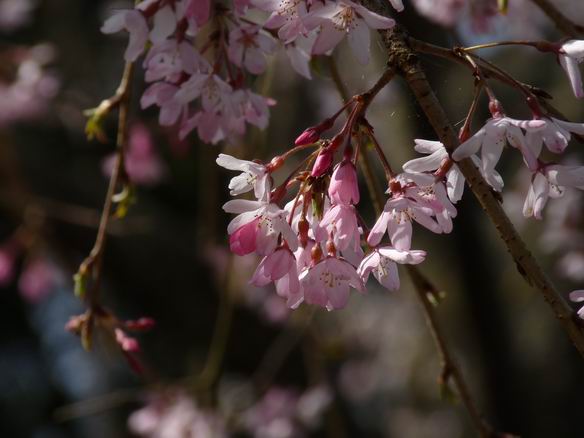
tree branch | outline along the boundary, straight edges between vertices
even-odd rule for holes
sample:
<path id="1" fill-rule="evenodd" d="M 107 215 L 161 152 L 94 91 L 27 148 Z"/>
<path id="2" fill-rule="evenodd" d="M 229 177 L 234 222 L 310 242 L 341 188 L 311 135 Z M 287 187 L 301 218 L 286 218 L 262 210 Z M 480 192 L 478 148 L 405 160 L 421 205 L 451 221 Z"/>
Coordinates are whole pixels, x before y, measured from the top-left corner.
<path id="1" fill-rule="evenodd" d="M 470 159 L 465 159 L 458 164 L 469 186 L 494 225 L 514 260 L 519 271 L 526 281 L 540 292 L 565 330 L 580 354 L 584 357 L 584 333 L 573 317 L 574 313 L 543 271 L 519 235 L 494 194 Z M 389 62 L 405 80 L 412 91 L 440 140 L 450 153 L 460 144 L 457 135 L 430 85 L 414 51 L 409 47 L 407 34 L 401 27 L 397 26 L 392 29 L 380 31 L 384 45 L 388 52 Z M 362 3 L 371 10 L 386 16 L 390 15 L 389 5 L 380 0 L 363 0 Z"/>
<path id="2" fill-rule="evenodd" d="M 435 310 L 428 298 L 428 293 L 436 293 L 436 289 L 420 270 L 417 266 L 408 265 L 407 268 L 423 310 L 426 322 L 439 353 L 442 365 L 442 371 L 440 375 L 440 385 L 448 385 L 448 381 L 451 376 L 455 385 L 479 435 L 483 438 L 495 437 L 496 435 L 490 425 L 485 421 L 472 396 L 460 368 L 454 360 L 450 352 L 443 333 L 439 325 Z M 381 214 L 384 205 L 383 192 L 374 178 L 367 150 L 363 147 L 359 161 L 376 214 Z M 374 97 L 395 75 L 395 71 L 390 65 L 373 87 L 362 96 L 368 96 L 365 101 L 368 107 Z M 331 56 L 329 66 L 338 91 L 343 101 L 348 100 L 348 93 L 342 81 L 335 63 Z M 380 147 L 376 143 L 376 149 L 382 160 L 386 160 Z M 358 132 L 357 136 L 361 142 L 362 132 Z M 376 142 L 371 133 L 372 141 Z"/>

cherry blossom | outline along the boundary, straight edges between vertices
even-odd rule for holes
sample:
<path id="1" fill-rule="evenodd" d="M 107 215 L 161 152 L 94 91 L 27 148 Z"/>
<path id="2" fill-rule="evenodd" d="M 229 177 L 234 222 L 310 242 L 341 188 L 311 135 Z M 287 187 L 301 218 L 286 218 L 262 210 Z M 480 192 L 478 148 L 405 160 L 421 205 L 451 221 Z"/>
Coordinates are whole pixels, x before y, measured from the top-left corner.
<path id="1" fill-rule="evenodd" d="M 328 191 L 329 197 L 334 204 L 341 204 L 346 205 L 359 203 L 359 190 L 357 182 L 357 174 L 355 166 L 351 161 L 343 161 L 337 165 L 331 177 Z"/>
<path id="2" fill-rule="evenodd" d="M 525 217 L 533 217 L 537 219 L 542 219 L 542 212 L 549 198 L 558 198 L 563 196 L 566 186 L 584 190 L 584 167 L 580 166 L 547 165 L 540 169 L 533 175 L 532 180 L 523 208 L 523 213 Z"/>
<path id="3" fill-rule="evenodd" d="M 457 211 L 453 204 L 449 200 L 446 188 L 443 182 L 428 174 L 411 174 L 407 176 L 416 184 L 405 187 L 405 193 L 408 197 L 417 201 L 420 205 L 428 207 L 432 210 L 439 225 L 444 233 L 450 233 L 453 228 L 452 218 L 457 217 Z"/>
<path id="4" fill-rule="evenodd" d="M 316 386 L 308 389 L 300 395 L 296 390 L 274 386 L 256 403 L 243 414 L 245 429 L 255 437 L 267 438 L 288 437 L 304 437 L 308 431 L 318 424 L 323 412 L 333 399 L 329 389 L 324 386 Z"/>
<path id="5" fill-rule="evenodd" d="M 318 25 L 318 22 L 311 22 L 307 21 L 308 13 L 306 1 L 302 0 L 253 0 L 254 5 L 260 9 L 272 13 L 263 26 L 267 29 L 278 29 L 278 37 L 286 44 L 291 43 L 299 37 L 305 36 Z"/>
<path id="6" fill-rule="evenodd" d="M 129 42 L 124 57 L 126 61 L 133 62 L 143 53 L 148 37 L 149 30 L 147 22 L 142 12 L 135 10 L 124 10 L 118 12 L 109 18 L 104 24 L 101 29 L 102 33 L 109 34 L 116 33 L 125 29 L 129 34 Z"/>
<path id="7" fill-rule="evenodd" d="M 255 252 L 260 255 L 269 255 L 276 249 L 279 235 L 283 237 L 292 251 L 297 250 L 297 237 L 286 220 L 286 211 L 280 209 L 277 205 L 262 201 L 251 201 L 238 199 L 226 202 L 223 207 L 226 212 L 240 214 L 229 223 L 227 231 L 230 239 L 230 248 L 236 255 L 243 255 Z"/>
<path id="8" fill-rule="evenodd" d="M 310 268 L 302 272 L 300 276 L 300 280 L 303 290 L 305 301 L 310 304 L 314 304 L 324 307 L 328 310 L 339 309 L 346 306 L 349 296 L 350 286 L 362 292 L 364 291 L 364 286 L 354 267 L 348 262 L 342 259 L 331 256 L 327 256 Z"/>
<path id="9" fill-rule="evenodd" d="M 416 139 L 414 148 L 417 152 L 429 154 L 427 157 L 423 157 L 411 160 L 403 164 L 402 168 L 405 172 L 412 173 L 433 172 L 439 169 L 449 158 L 448 153 L 442 143 L 438 141 L 432 141 L 420 139 Z M 448 196 L 453 203 L 457 202 L 461 199 L 464 189 L 464 178 L 460 170 L 457 165 L 453 163 L 445 174 L 446 178 L 446 185 Z"/>
<path id="10" fill-rule="evenodd" d="M 534 170 L 537 166 L 537 161 L 526 143 L 522 129 L 528 132 L 540 130 L 546 126 L 546 122 L 542 120 L 517 120 L 502 116 L 489 119 L 484 127 L 463 143 L 453 152 L 452 157 L 456 161 L 473 156 L 481 149 L 480 169 L 485 179 L 495 190 L 500 191 L 503 185 L 495 171 L 495 167 L 499 160 L 506 142 L 521 151 L 529 168 Z"/>
<path id="11" fill-rule="evenodd" d="M 560 49 L 559 58 L 560 64 L 567 74 L 573 92 L 576 97 L 580 98 L 584 97 L 584 89 L 583 89 L 581 73 L 579 69 L 579 65 L 584 59 L 584 40 L 569 40 L 562 45 Z"/>
<path id="12" fill-rule="evenodd" d="M 216 163 L 220 166 L 230 170 L 242 171 L 241 174 L 231 179 L 229 186 L 231 196 L 242 194 L 254 190 L 255 197 L 259 200 L 265 199 L 270 190 L 270 178 L 266 168 L 263 164 L 238 159 L 226 154 L 219 154 Z"/>
<path id="13" fill-rule="evenodd" d="M 300 288 L 297 271 L 296 260 L 292 252 L 287 247 L 281 247 L 262 259 L 251 279 L 250 283 L 256 286 L 260 287 L 287 277 L 281 285 L 279 290 L 285 292 L 284 296 L 297 295 Z"/>
<path id="14" fill-rule="evenodd" d="M 246 26 L 237 27 L 232 30 L 229 36 L 229 47 L 228 51 L 229 59 L 236 65 L 240 67 L 244 66 L 252 74 L 260 74 L 264 72 L 267 66 L 265 56 L 273 52 L 275 48 L 275 43 L 272 38 L 267 35 L 260 32 L 260 27 L 255 25 L 244 25 Z"/>
<path id="15" fill-rule="evenodd" d="M 325 213 L 320 226 L 326 229 L 329 234 L 332 234 L 336 248 L 341 251 L 351 247 L 356 252 L 360 246 L 360 230 L 358 224 L 355 207 L 351 205 L 338 204 L 333 206 Z"/>
<path id="16" fill-rule="evenodd" d="M 162 43 L 151 48 L 145 58 L 143 64 L 145 71 L 145 78 L 146 82 L 154 82 L 163 79 L 172 83 L 179 81 L 184 73 L 191 75 L 197 72 L 205 72 L 211 69 L 209 64 L 193 47 L 189 42 L 185 41 L 178 42 L 176 39 L 168 39 Z"/>
<path id="17" fill-rule="evenodd" d="M 129 429 L 138 436 L 146 438 L 153 438 L 183 436 L 224 438 L 228 436 L 222 420 L 219 416 L 202 410 L 186 394 L 177 391 L 173 394 L 162 394 L 158 396 L 153 396 L 151 401 L 145 407 L 131 414 L 128 420 Z"/>
<path id="18" fill-rule="evenodd" d="M 584 290 L 575 290 L 570 293 L 569 297 L 571 301 L 576 302 L 583 302 L 584 300 Z M 578 313 L 577 313 L 580 318 L 584 319 L 584 307 L 581 307 L 578 311 Z"/>
<path id="19" fill-rule="evenodd" d="M 335 48 L 346 35 L 352 50 L 358 61 L 362 64 L 367 64 L 369 60 L 370 40 L 370 29 L 389 29 L 395 25 L 394 20 L 377 14 L 360 5 L 349 0 L 341 0 L 337 2 L 329 2 L 322 7 L 311 13 L 311 17 L 323 20 L 320 31 L 312 50 L 313 54 L 324 54 Z"/>
<path id="20" fill-rule="evenodd" d="M 369 234 L 367 241 L 370 246 L 377 246 L 380 242 L 386 229 L 390 238 L 393 247 L 400 250 L 409 250 L 411 246 L 412 232 L 412 225 L 411 221 L 414 220 L 430 230 L 438 234 L 442 233 L 442 228 L 433 218 L 434 210 L 427 206 L 421 205 L 419 201 L 408 197 L 401 187 L 401 183 L 397 182 L 399 189 L 394 194 L 391 189 L 387 191 L 393 195 L 386 203 L 384 209 Z"/>
<path id="21" fill-rule="evenodd" d="M 571 133 L 582 135 L 584 134 L 584 124 L 580 123 L 574 123 L 561 120 L 552 117 L 544 119 L 546 123 L 544 129 L 533 131 L 527 131 L 525 136 L 527 144 L 536 159 L 539 156 L 544 143 L 549 151 L 558 154 L 564 152 L 571 138 Z"/>
<path id="22" fill-rule="evenodd" d="M 307 79 L 312 79 L 309 62 L 311 58 L 310 54 L 310 50 L 311 49 L 307 50 L 299 45 L 298 40 L 292 43 L 286 44 L 285 47 L 286 54 L 289 60 L 291 65 L 297 73 Z"/>
<path id="23" fill-rule="evenodd" d="M 396 263 L 403 264 L 418 264 L 424 261 L 426 255 L 426 251 L 416 250 L 399 250 L 389 246 L 383 246 L 372 249 L 374 250 L 365 257 L 359 266 L 357 272 L 365 285 L 371 272 L 380 284 L 389 290 L 398 290 L 400 286 L 397 265 Z"/>
<path id="24" fill-rule="evenodd" d="M 165 176 L 167 169 L 157 153 L 150 134 L 147 127 L 142 124 L 136 124 L 131 127 L 129 134 L 128 146 L 124 156 L 124 163 L 125 169 L 132 183 L 144 185 L 154 185 L 161 181 Z M 102 163 L 102 167 L 105 174 L 110 176 L 115 164 L 116 158 L 115 153 L 106 158 Z"/>

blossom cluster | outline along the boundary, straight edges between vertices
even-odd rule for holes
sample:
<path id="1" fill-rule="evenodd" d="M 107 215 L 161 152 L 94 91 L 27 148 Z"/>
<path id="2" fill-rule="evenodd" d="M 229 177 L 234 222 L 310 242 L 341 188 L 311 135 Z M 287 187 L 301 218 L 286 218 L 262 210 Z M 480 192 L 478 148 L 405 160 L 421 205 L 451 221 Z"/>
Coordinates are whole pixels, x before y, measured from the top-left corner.
<path id="1" fill-rule="evenodd" d="M 547 161 L 543 146 L 554 155 L 564 153 L 573 135 L 584 135 L 584 124 L 560 120 L 545 112 L 534 99 L 526 100 L 534 116 L 529 120 L 518 120 L 506 116 L 501 103 L 490 92 L 489 108 L 492 116 L 473 136 L 467 123 L 461 133 L 461 145 L 450 155 L 441 142 L 419 139 L 415 141 L 415 151 L 427 155 L 404 163 L 402 173 L 394 174 L 370 126 L 362 116 L 362 100 L 357 95 L 333 116 L 306 130 L 296 139 L 296 147 L 267 163 L 244 161 L 220 153 L 217 162 L 220 166 L 242 173 L 230 181 L 231 196 L 253 191 L 256 200 L 237 199 L 225 203 L 224 211 L 238 215 L 229 223 L 228 230 L 231 251 L 239 255 L 254 253 L 263 257 L 250 282 L 258 287 L 274 282 L 278 295 L 286 299 L 289 307 L 296 308 L 303 302 L 319 305 L 329 310 L 343 308 L 347 304 L 350 288 L 363 292 L 371 272 L 381 285 L 390 290 L 399 289 L 398 264 L 419 264 L 425 259 L 426 252 L 411 248 L 414 222 L 437 234 L 451 232 L 457 212 L 455 205 L 462 197 L 465 180 L 456 162 L 469 157 L 495 192 L 503 190 L 504 182 L 496 167 L 506 145 L 518 150 L 532 175 L 523 210 L 524 216 L 540 219 L 548 199 L 562 197 L 567 186 L 584 190 L 584 167 Z M 388 176 L 387 203 L 369 231 L 357 209 L 360 198 L 356 165 L 362 151 L 363 134 L 375 144 Z M 290 155 L 310 146 L 318 148 L 309 158 L 313 168 L 291 173 L 280 186 L 273 187 L 273 173 L 280 168 Z M 580 62 L 581 41 L 570 41 L 553 49 L 564 66 Z M 335 121 L 346 108 L 350 113 L 341 130 L 329 139 L 320 139 L 323 133 L 331 129 Z M 581 83 L 579 70 L 566 68 L 576 96 Z M 290 187 L 297 183 L 300 189 L 286 205 L 281 204 Z M 390 242 L 382 243 L 386 232 Z"/>
<path id="2" fill-rule="evenodd" d="M 129 34 L 129 42 L 125 54 L 126 61 L 133 62 L 143 55 L 144 80 L 149 84 L 141 99 L 141 107 L 159 107 L 159 123 L 164 126 L 178 125 L 182 139 L 196 129 L 201 141 L 214 144 L 225 139 L 232 139 L 245 133 L 247 123 L 263 129 L 268 125 L 269 107 L 275 103 L 271 98 L 257 94 L 247 85 L 253 77 L 261 74 L 267 69 L 267 58 L 280 48 L 285 52 L 293 68 L 301 75 L 311 79 L 309 61 L 313 55 L 329 54 L 346 37 L 359 62 L 365 64 L 369 61 L 370 29 L 386 29 L 394 26 L 394 21 L 370 11 L 360 4 L 347 0 L 314 2 L 309 0 L 237 0 L 230 6 L 203 0 L 146 0 L 136 4 L 135 9 L 118 11 L 104 23 L 101 31 L 108 34 L 126 30 Z M 403 10 L 401 0 L 391 0 L 397 10 Z"/>
<path id="3" fill-rule="evenodd" d="M 150 438 L 188 436 L 200 438 L 220 438 L 243 432 L 257 438 L 288 438 L 304 436 L 319 425 L 322 416 L 332 399 L 331 391 L 324 385 L 312 387 L 301 393 L 292 388 L 276 386 L 270 387 L 266 393 L 251 405 L 244 408 L 237 406 L 236 396 L 228 391 L 221 394 L 219 408 L 212 411 L 201 407 L 183 390 L 170 388 L 150 395 L 148 402 L 144 407 L 132 413 L 127 421 L 130 431 L 138 436 Z"/>
<path id="4" fill-rule="evenodd" d="M 389 198 L 384 209 L 370 231 L 357 211 L 360 197 L 356 167 L 360 149 L 359 142 L 355 153 L 352 132 L 357 129 L 360 104 L 356 103 L 342 130 L 330 140 L 318 140 L 321 131 L 332 124 L 330 119 L 318 126 L 307 129 L 296 141 L 297 146 L 286 154 L 275 158 L 268 164 L 246 161 L 220 154 L 216 162 L 221 166 L 242 173 L 231 180 L 229 187 L 233 196 L 253 191 L 257 200 L 236 199 L 223 205 L 226 212 L 238 214 L 229 224 L 228 231 L 231 250 L 237 255 L 256 254 L 263 256 L 251 280 L 253 285 L 262 286 L 274 282 L 278 295 L 286 299 L 289 307 L 296 308 L 303 302 L 319 305 L 329 310 L 343 308 L 347 303 L 351 287 L 364 292 L 366 283 L 371 273 L 386 289 L 395 290 L 400 287 L 397 264 L 417 264 L 423 262 L 426 251 L 411 249 L 413 221 L 436 233 L 449 233 L 452 229 L 452 218 L 457 215 L 453 203 L 461 197 L 463 180 L 455 164 L 439 171 L 443 173 L 440 178 L 422 173 L 406 172 L 391 177 L 387 191 Z M 313 145 L 319 148 L 312 156 L 312 169 L 290 175 L 279 187 L 273 188 L 272 173 L 280 168 L 290 153 Z M 420 150 L 435 152 L 431 159 L 445 152 L 438 143 L 419 141 Z M 282 207 L 278 205 L 293 182 L 301 185 L 295 197 Z M 425 164 L 415 160 L 407 164 L 406 169 L 419 171 Z M 343 152 L 338 164 L 334 163 L 335 152 L 342 148 Z M 390 243 L 381 243 L 386 232 Z M 363 250 L 363 245 L 369 249 L 367 255 Z"/>

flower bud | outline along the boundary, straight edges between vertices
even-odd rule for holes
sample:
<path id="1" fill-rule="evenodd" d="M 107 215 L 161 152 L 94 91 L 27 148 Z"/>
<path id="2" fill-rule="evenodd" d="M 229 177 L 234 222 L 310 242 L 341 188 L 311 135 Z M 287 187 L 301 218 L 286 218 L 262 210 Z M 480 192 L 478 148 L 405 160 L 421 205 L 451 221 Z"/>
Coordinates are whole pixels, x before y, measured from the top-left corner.
<path id="1" fill-rule="evenodd" d="M 120 329 L 115 329 L 115 335 L 116 341 L 123 351 L 132 353 L 139 352 L 140 348 L 138 341 L 134 338 L 128 336 Z"/>
<path id="2" fill-rule="evenodd" d="M 153 318 L 143 317 L 136 320 L 129 320 L 125 322 L 125 325 L 128 330 L 137 331 L 143 331 L 152 329 L 155 325 L 155 321 Z"/>
<path id="3" fill-rule="evenodd" d="M 298 146 L 308 145 L 309 144 L 314 143 L 319 140 L 322 133 L 332 127 L 335 119 L 328 118 L 321 123 L 315 126 L 307 128 L 295 141 L 295 145 Z"/>
<path id="4" fill-rule="evenodd" d="M 310 127 L 304 131 L 296 138 L 295 143 L 296 146 L 301 146 L 310 144 L 315 142 L 319 140 L 320 134 L 315 127 Z"/>
<path id="5" fill-rule="evenodd" d="M 333 159 L 333 149 L 326 147 L 321 150 L 318 155 L 313 166 L 311 173 L 311 177 L 320 177 L 331 167 Z"/>
<path id="6" fill-rule="evenodd" d="M 335 169 L 332 176 L 328 190 L 329 196 L 334 204 L 343 204 L 341 205 L 357 204 L 360 200 L 357 178 L 357 173 L 355 167 L 352 162 L 343 160 Z"/>

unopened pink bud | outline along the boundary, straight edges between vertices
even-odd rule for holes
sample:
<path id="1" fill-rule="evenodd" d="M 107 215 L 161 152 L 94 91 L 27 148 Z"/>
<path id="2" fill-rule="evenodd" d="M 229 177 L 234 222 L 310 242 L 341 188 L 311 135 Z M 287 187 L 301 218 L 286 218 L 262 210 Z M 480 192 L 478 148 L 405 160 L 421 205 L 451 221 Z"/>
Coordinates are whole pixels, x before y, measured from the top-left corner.
<path id="1" fill-rule="evenodd" d="M 231 251 L 237 255 L 243 256 L 254 252 L 256 248 L 256 241 L 259 218 L 258 218 L 242 226 L 230 235 L 229 240 Z"/>
<path id="2" fill-rule="evenodd" d="M 87 318 L 85 314 L 81 314 L 83 315 L 78 315 L 70 317 L 69 321 L 67 322 L 65 326 L 65 330 L 75 334 L 79 334 L 81 330 L 82 325 L 87 321 Z"/>
<path id="3" fill-rule="evenodd" d="M 128 352 L 134 353 L 140 351 L 140 347 L 138 341 L 134 338 L 128 336 L 120 329 L 115 329 L 116 341 L 123 351 Z"/>
<path id="4" fill-rule="evenodd" d="M 304 131 L 296 138 L 295 143 L 296 146 L 301 146 L 310 144 L 315 142 L 319 140 L 320 136 L 320 132 L 317 131 L 316 127 L 310 127 Z"/>
<path id="5" fill-rule="evenodd" d="M 125 325 L 128 330 L 139 331 L 143 331 L 152 329 L 156 324 L 154 318 L 143 317 L 136 320 L 129 320 L 125 322 Z"/>
<path id="6" fill-rule="evenodd" d="M 357 178 L 357 173 L 355 167 L 352 162 L 344 160 L 335 169 L 331 178 L 328 191 L 330 197 L 333 203 L 337 205 L 340 204 L 344 205 L 357 204 L 360 200 Z"/>
<path id="7" fill-rule="evenodd" d="M 321 134 L 332 127 L 334 123 L 334 118 L 328 118 L 321 123 L 315 126 L 307 128 L 295 141 L 295 146 L 300 146 L 309 144 L 314 143 L 320 139 Z"/>
<path id="8" fill-rule="evenodd" d="M 320 177 L 331 167 L 333 159 L 333 150 L 327 147 L 322 149 L 319 153 L 316 159 L 313 167 L 311 173 L 311 177 Z"/>

